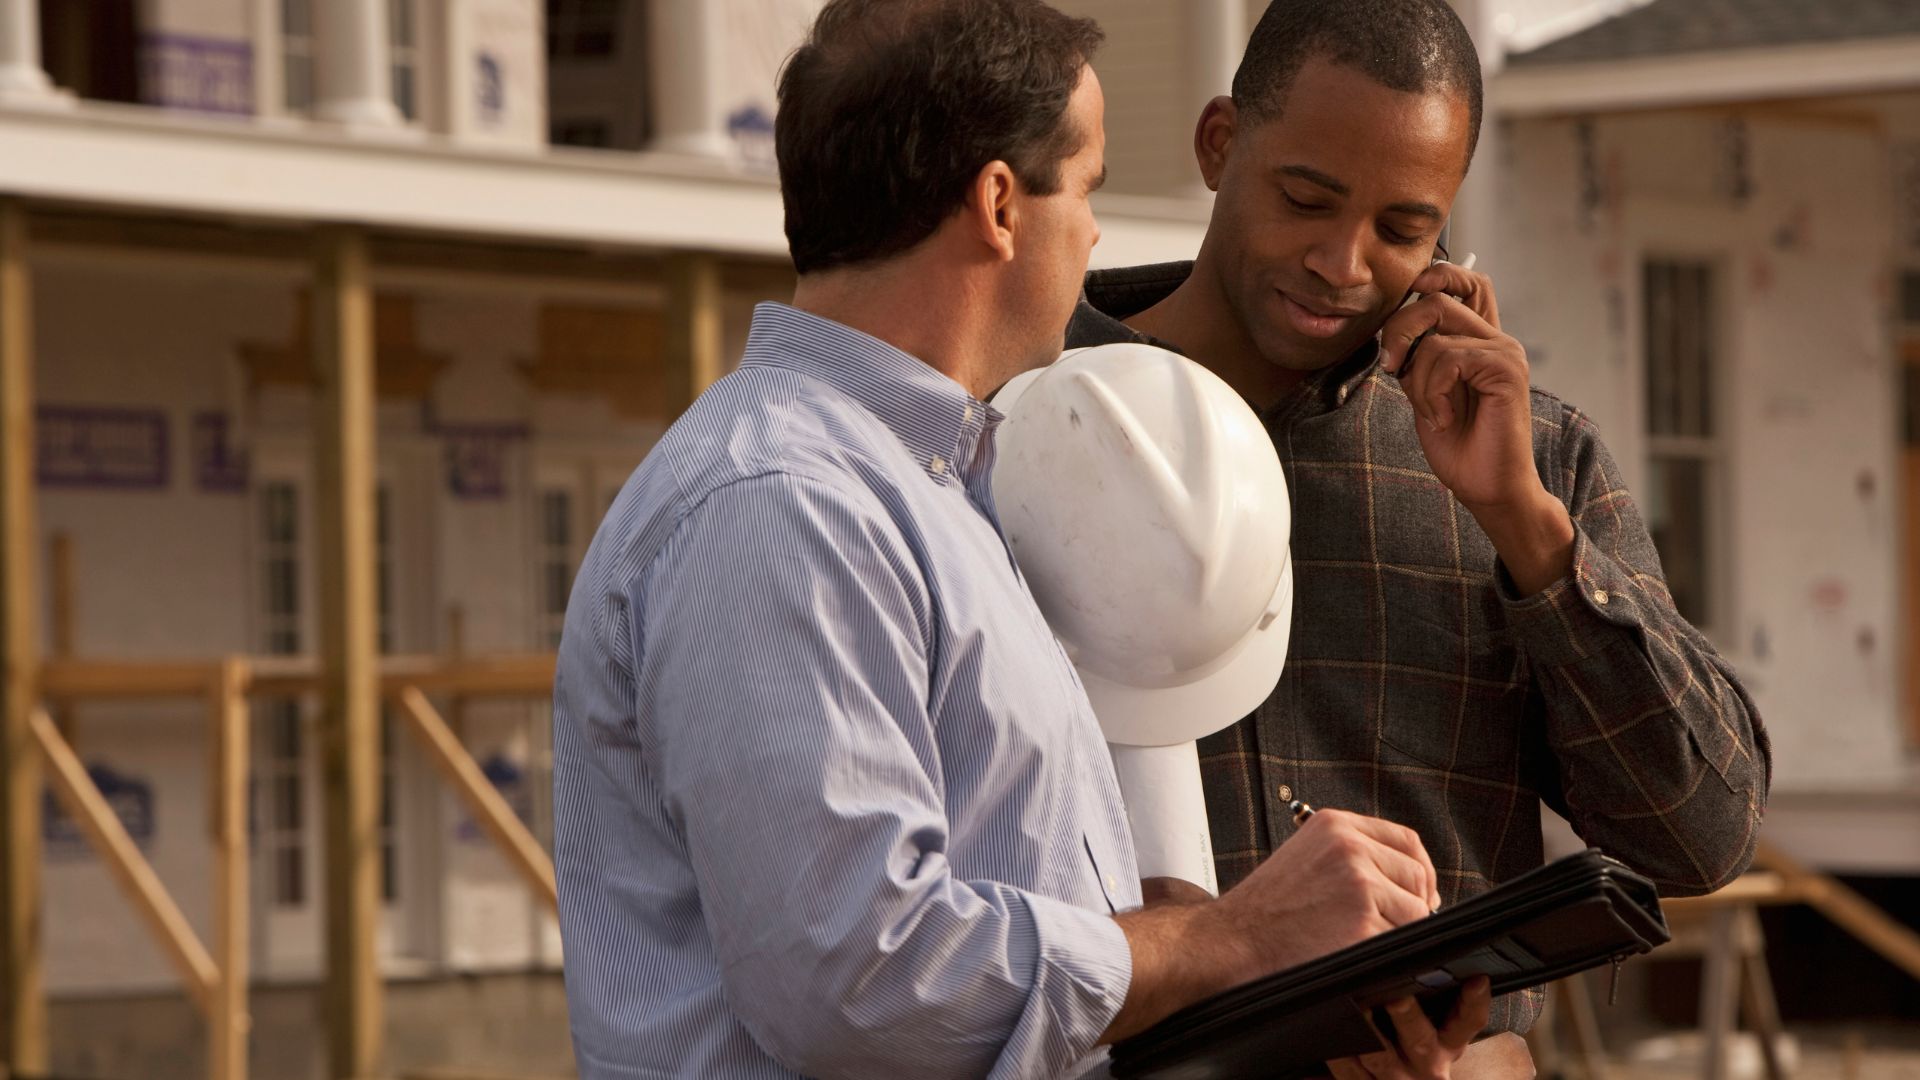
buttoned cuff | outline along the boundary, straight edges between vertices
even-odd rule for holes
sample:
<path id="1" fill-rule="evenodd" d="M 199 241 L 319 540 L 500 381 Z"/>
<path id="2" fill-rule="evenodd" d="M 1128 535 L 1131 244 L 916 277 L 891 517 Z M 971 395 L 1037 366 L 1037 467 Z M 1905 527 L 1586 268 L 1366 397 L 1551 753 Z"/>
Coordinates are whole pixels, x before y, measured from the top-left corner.
<path id="1" fill-rule="evenodd" d="M 1505 564 L 1496 558 L 1495 584 L 1506 611 L 1507 624 L 1519 645 L 1533 663 L 1550 668 L 1584 661 L 1620 639 L 1621 632 L 1639 630 L 1643 624 L 1642 601 L 1630 576 L 1613 560 L 1597 550 L 1576 521 L 1572 553 L 1573 572 L 1531 597 L 1522 597 Z"/>
<path id="2" fill-rule="evenodd" d="M 1038 894 L 1022 893 L 1038 944 L 1034 985 L 1035 997 L 1021 1026 L 1037 1021 L 1063 1044 L 1047 1056 L 1057 1065 L 1081 1059 L 1092 1052 L 1124 1003 L 1132 978 L 1132 957 L 1125 933 L 1111 916 Z"/>

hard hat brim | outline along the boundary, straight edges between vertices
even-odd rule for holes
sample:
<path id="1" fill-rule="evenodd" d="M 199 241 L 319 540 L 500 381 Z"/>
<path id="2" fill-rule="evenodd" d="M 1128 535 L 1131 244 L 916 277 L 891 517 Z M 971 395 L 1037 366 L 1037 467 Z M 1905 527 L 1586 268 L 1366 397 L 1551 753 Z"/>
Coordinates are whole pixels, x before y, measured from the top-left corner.
<path id="1" fill-rule="evenodd" d="M 1276 587 L 1274 604 L 1267 609 L 1283 613 L 1270 628 L 1253 634 L 1221 667 L 1192 682 L 1172 687 L 1134 687 L 1082 669 L 1079 673 L 1108 742 L 1131 746 L 1168 746 L 1193 741 L 1229 727 L 1252 712 L 1274 692 L 1289 646 L 1293 593 L 1293 578 L 1290 559 Z"/>

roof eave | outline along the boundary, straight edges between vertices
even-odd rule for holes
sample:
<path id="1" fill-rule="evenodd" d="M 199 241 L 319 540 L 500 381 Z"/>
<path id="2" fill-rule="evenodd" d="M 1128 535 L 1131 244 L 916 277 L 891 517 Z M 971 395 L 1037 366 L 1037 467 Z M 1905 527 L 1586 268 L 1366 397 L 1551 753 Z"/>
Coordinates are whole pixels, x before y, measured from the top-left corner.
<path id="1" fill-rule="evenodd" d="M 1490 80 L 1488 108 L 1498 116 L 1515 117 L 1596 112 L 1887 91 L 1920 87 L 1920 35 L 1892 38 L 1693 53 L 1655 57 L 1555 63 L 1515 63 Z"/>

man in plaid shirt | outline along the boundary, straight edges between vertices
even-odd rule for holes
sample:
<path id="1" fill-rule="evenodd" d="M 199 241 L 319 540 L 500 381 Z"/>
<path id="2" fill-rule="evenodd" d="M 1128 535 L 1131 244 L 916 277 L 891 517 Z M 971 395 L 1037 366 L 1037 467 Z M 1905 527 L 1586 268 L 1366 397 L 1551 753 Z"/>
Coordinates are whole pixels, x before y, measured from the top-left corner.
<path id="1" fill-rule="evenodd" d="M 1131 339 L 1181 350 L 1224 377 L 1263 415 L 1285 468 L 1293 501 L 1294 631 L 1284 679 L 1257 713 L 1200 746 L 1221 887 L 1231 887 L 1294 831 L 1285 805 L 1293 796 L 1414 826 L 1433 858 L 1449 903 L 1541 864 L 1540 802 L 1564 815 L 1584 839 L 1653 878 L 1667 895 L 1708 892 L 1745 870 L 1752 856 L 1771 774 L 1767 736 L 1736 674 L 1673 606 L 1647 528 L 1591 422 L 1574 408 L 1531 386 L 1523 347 L 1503 331 L 1488 277 L 1434 259 L 1441 228 L 1470 160 L 1481 113 L 1480 65 L 1467 32 L 1442 0 L 1277 0 L 1260 20 L 1229 96 L 1208 104 L 1195 131 L 1196 158 L 1217 201 L 1196 262 L 1092 273 L 1067 337 L 1070 348 Z M 1531 1059 L 1515 1034 L 1481 1042 L 1454 1070 L 1461 1077 L 1531 1075 Z M 1494 1002 L 1492 1032 L 1524 1032 L 1540 1011 L 1540 994 L 1531 991 Z"/>

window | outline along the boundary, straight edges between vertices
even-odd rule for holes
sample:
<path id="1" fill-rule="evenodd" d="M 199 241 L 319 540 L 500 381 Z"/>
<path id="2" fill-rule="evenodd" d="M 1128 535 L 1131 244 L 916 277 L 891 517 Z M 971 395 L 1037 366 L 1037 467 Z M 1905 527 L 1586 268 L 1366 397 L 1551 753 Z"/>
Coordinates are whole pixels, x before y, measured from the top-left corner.
<path id="1" fill-rule="evenodd" d="M 311 0 L 281 0 L 281 24 L 283 67 L 283 88 L 285 105 L 289 112 L 304 113 L 311 111 L 314 100 L 314 41 L 311 17 Z"/>
<path id="2" fill-rule="evenodd" d="M 389 0 L 391 75 L 392 94 L 396 107 L 408 121 L 418 120 L 418 89 L 420 78 L 420 51 L 417 32 L 417 18 L 413 0 Z"/>
<path id="3" fill-rule="evenodd" d="M 261 843 L 267 865 L 269 900 L 278 907 L 300 906 L 307 902 L 303 710 L 297 697 L 263 701 L 261 712 L 266 753 L 261 778 L 267 804 L 261 819 Z M 260 495 L 264 650 L 271 655 L 296 655 L 301 650 L 301 564 L 298 492 L 290 482 L 266 482 Z"/>
<path id="4" fill-rule="evenodd" d="M 540 565 L 539 598 L 542 636 L 547 648 L 558 649 L 574 573 L 573 538 L 573 494 L 565 488 L 545 488 L 539 495 L 540 536 Z"/>
<path id="5" fill-rule="evenodd" d="M 611 58 L 618 50 L 618 32 L 623 12 L 623 0 L 546 0 L 548 56 L 563 58 Z"/>
<path id="6" fill-rule="evenodd" d="M 88 0 L 84 2 L 44 2 L 39 3 L 41 55 L 44 68 L 53 82 L 85 99 L 136 103 L 141 101 L 140 41 L 142 22 L 140 7 L 132 0 Z"/>
<path id="7" fill-rule="evenodd" d="M 1644 502 L 1650 532 L 1661 557 L 1670 592 L 1681 615 L 1703 629 L 1714 625 L 1718 598 L 1714 580 L 1721 550 L 1716 509 L 1719 503 L 1721 443 L 1712 391 L 1716 362 L 1716 287 L 1714 267 L 1703 261 L 1651 259 L 1644 266 L 1646 393 L 1645 404 L 1650 468 Z"/>
<path id="8" fill-rule="evenodd" d="M 597 148 L 608 148 L 611 143 L 611 128 L 607 121 L 599 119 L 556 120 L 551 126 L 550 142 L 556 145 L 562 145 Z"/>

